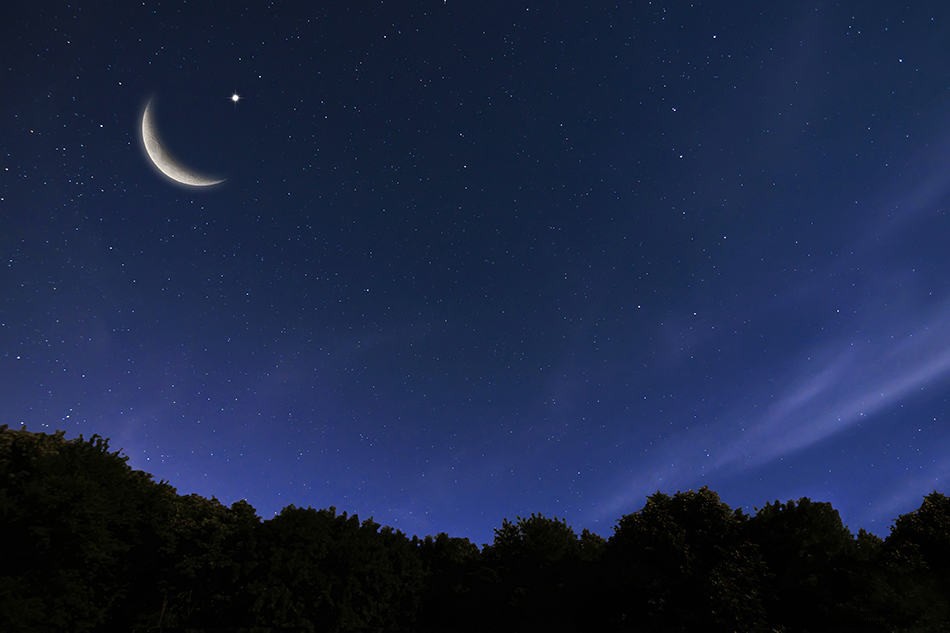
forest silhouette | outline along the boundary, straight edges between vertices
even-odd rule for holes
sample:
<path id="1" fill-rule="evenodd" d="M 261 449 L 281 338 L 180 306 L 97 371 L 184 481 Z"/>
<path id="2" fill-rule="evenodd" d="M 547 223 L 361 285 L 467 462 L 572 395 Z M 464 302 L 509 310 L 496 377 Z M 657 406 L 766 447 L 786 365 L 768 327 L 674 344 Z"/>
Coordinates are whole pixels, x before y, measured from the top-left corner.
<path id="1" fill-rule="evenodd" d="M 815 632 L 820 631 L 950 631 L 950 498 L 936 491 L 926 496 L 917 510 L 897 517 L 885 540 L 863 530 L 853 535 L 830 504 L 806 499 L 768 503 L 750 515 L 728 506 L 710 489 L 651 495 L 642 509 L 620 517 L 608 539 L 584 530 L 579 535 L 563 520 L 535 514 L 501 522 L 492 543 L 480 548 L 467 539 L 441 534 L 419 538 L 337 510 L 289 507 L 263 522 L 251 505 L 241 500 L 229 506 L 194 494 L 181 497 L 171 485 L 128 467 L 127 458 L 101 437 L 66 439 L 64 433 L 46 434 L 1 427 L 0 437 L 0 632 L 50 631 L 329 632 L 723 631 Z"/>

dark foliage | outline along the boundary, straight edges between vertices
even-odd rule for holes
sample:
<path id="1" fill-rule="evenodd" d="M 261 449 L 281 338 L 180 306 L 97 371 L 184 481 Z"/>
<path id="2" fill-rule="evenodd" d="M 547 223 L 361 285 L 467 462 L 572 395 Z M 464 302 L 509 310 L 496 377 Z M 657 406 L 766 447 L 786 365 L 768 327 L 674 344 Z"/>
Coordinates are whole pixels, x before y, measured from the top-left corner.
<path id="1" fill-rule="evenodd" d="M 834 630 L 850 630 L 849 624 L 838 607 L 847 599 L 847 570 L 854 557 L 854 539 L 830 504 L 813 502 L 804 498 L 796 501 L 770 503 L 758 510 L 745 529 L 749 541 L 756 545 L 768 569 L 768 577 L 765 583 L 766 604 L 771 621 L 779 623 L 786 629 L 810 631 L 824 625 L 832 626 Z"/>
<path id="2" fill-rule="evenodd" d="M 441 534 L 420 539 L 336 510 L 288 507 L 271 520 L 261 521 L 253 507 L 242 501 L 229 506 L 195 495 L 179 496 L 172 487 L 130 467 L 101 437 L 67 440 L 62 433 L 47 435 L 0 428 L 0 631 L 228 631 L 232 632 L 321 631 L 437 632 L 512 631 L 950 631 L 950 498 L 933 491 L 916 511 L 898 517 L 886 541 L 862 530 L 853 536 L 830 504 L 803 500 L 767 504 L 751 516 L 730 508 L 710 489 L 651 495 L 642 509 L 622 517 L 608 541 L 585 530 L 579 536 L 563 520 L 537 515 L 504 522 L 482 551 L 468 540 Z"/>
<path id="3" fill-rule="evenodd" d="M 690 631 L 694 630 L 725 631 L 762 629 L 765 621 L 761 591 L 766 571 L 757 549 L 742 537 L 748 518 L 732 510 L 711 490 L 703 488 L 698 491 L 681 492 L 671 496 L 660 493 L 651 496 L 641 511 L 621 517 L 614 535 L 608 543 L 606 565 L 612 594 L 606 611 L 610 627 L 622 630 Z"/>

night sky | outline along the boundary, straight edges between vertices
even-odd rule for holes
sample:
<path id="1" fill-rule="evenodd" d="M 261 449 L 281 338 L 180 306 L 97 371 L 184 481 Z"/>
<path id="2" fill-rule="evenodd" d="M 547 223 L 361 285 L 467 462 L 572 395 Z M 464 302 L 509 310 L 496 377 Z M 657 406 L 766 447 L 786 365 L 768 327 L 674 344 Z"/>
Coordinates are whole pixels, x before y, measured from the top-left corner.
<path id="1" fill-rule="evenodd" d="M 734 508 L 805 496 L 834 504 L 848 526 L 886 534 L 891 520 L 950 479 L 950 4 L 942 2 L 538 2 L 427 2 L 141 3 L 12 2 L 0 14 L 0 422 L 29 430 L 105 436 L 138 467 L 188 493 L 251 502 L 266 519 L 287 505 L 339 508 L 413 534 L 448 533 L 487 543 L 503 519 L 539 512 L 609 537 L 618 517 L 641 508 L 648 494 L 709 486 Z M 198 188 L 177 185 L 156 170 L 143 147 L 141 119 L 149 99 L 160 140 L 181 165 L 224 183 Z"/>

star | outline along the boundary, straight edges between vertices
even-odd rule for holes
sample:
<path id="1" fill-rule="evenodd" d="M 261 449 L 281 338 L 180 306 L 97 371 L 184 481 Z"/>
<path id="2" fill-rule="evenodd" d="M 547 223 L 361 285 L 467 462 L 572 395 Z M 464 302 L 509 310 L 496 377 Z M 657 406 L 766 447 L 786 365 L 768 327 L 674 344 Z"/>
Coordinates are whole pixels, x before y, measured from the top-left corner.
<path id="1" fill-rule="evenodd" d="M 239 94 L 235 92 L 230 96 L 230 100 L 235 104 L 239 102 L 241 98 Z"/>

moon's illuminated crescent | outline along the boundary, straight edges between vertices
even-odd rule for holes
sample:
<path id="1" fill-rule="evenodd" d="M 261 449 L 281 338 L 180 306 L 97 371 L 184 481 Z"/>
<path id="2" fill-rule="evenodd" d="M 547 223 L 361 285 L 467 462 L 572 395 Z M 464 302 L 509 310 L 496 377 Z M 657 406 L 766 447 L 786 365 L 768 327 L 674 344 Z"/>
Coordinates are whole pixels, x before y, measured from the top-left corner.
<path id="1" fill-rule="evenodd" d="M 166 176 L 179 183 L 194 187 L 205 187 L 215 185 L 225 181 L 221 179 L 215 179 L 204 176 L 189 169 L 180 164 L 166 151 L 157 134 L 151 115 L 151 100 L 145 106 L 141 124 L 142 138 L 147 155 L 157 168 Z"/>

